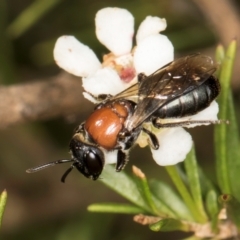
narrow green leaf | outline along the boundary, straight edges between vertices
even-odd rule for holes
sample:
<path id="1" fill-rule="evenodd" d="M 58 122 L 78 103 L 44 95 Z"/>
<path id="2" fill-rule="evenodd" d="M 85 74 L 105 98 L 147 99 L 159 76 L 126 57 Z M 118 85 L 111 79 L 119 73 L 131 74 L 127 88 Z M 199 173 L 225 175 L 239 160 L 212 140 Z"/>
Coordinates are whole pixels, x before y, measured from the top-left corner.
<path id="1" fill-rule="evenodd" d="M 205 221 L 201 216 L 201 215 L 196 207 L 196 206 L 187 188 L 184 184 L 177 171 L 176 166 L 168 166 L 164 168 L 167 170 L 167 171 L 172 180 L 180 194 L 183 199 L 185 203 L 189 209 L 194 218 L 194 220 L 200 223 L 204 223 Z"/>
<path id="2" fill-rule="evenodd" d="M 229 92 L 228 105 L 227 115 L 230 122 L 229 127 L 227 131 L 227 137 L 226 141 L 227 151 L 227 165 L 229 173 L 230 186 L 232 191 L 232 193 L 240 202 L 240 182 L 235 179 L 237 179 L 239 175 L 240 163 L 240 158 L 239 137 L 239 129 L 238 129 L 236 117 L 233 103 L 232 94 L 233 93 Z"/>
<path id="3" fill-rule="evenodd" d="M 215 191 L 213 190 L 212 190 L 208 192 L 206 199 L 206 207 L 209 214 L 211 218 L 212 227 L 213 231 L 217 232 L 218 228 L 217 223 L 218 225 L 218 215 L 220 210 L 219 208 L 218 201 L 218 197 Z"/>
<path id="4" fill-rule="evenodd" d="M 16 38 L 20 36 L 25 32 L 31 27 L 38 22 L 41 17 L 53 8 L 56 4 L 60 2 L 62 0 L 35 0 L 30 6 L 23 11 L 21 13 L 10 25 L 7 30 L 7 34 L 12 38 Z"/>
<path id="5" fill-rule="evenodd" d="M 225 50 L 223 46 L 224 45 L 219 44 L 216 49 L 216 52 L 215 57 L 218 64 L 221 64 L 223 61 L 225 57 Z M 218 73 L 220 72 L 217 72 L 216 75 L 220 75 Z M 220 69 L 219 67 L 217 71 L 221 70 Z"/>
<path id="6" fill-rule="evenodd" d="M 149 185 L 147 179 L 145 175 L 140 169 L 135 166 L 133 166 L 133 172 L 137 178 L 137 180 L 139 191 L 144 199 L 151 209 L 155 216 L 156 215 L 162 217 L 167 217 L 171 216 L 172 217 L 176 217 L 176 215 L 163 203 L 158 199 L 157 200 L 150 190 Z"/>
<path id="7" fill-rule="evenodd" d="M 144 211 L 140 208 L 133 205 L 127 204 L 108 203 L 95 203 L 97 204 L 92 204 L 87 207 L 88 211 L 93 212 L 109 213 L 113 213 L 130 214 L 135 214 L 144 213 Z"/>
<path id="8" fill-rule="evenodd" d="M 223 193 L 227 193 L 234 194 L 235 197 L 240 200 L 240 183 L 236 181 L 236 177 L 239 173 L 238 169 L 240 168 L 240 161 L 239 140 L 238 131 L 234 109 L 231 92 L 230 91 L 230 82 L 232 74 L 232 70 L 236 51 L 236 41 L 232 41 L 227 50 L 226 55 L 222 63 L 220 74 L 220 80 L 222 88 L 222 91 L 219 98 L 219 107 L 220 105 L 219 118 L 222 119 L 228 119 L 230 123 L 229 125 L 225 124 L 216 125 L 214 134 L 215 142 L 216 167 L 217 171 L 217 177 L 218 183 L 220 188 Z"/>
<path id="9" fill-rule="evenodd" d="M 216 187 L 212 182 L 205 174 L 201 168 L 202 167 L 198 166 L 198 171 L 200 182 L 201 189 L 203 198 L 205 198 L 207 196 L 208 192 L 214 190 L 212 191 L 218 192 L 217 188 Z"/>
<path id="10" fill-rule="evenodd" d="M 200 183 L 202 194 L 203 196 L 207 194 L 207 193 L 210 189 L 214 188 L 214 186 L 212 182 L 207 178 L 201 168 L 198 165 L 198 171 Z M 177 165 L 176 164 L 176 168 L 179 175 L 182 180 L 186 186 L 189 186 L 190 184 L 184 168 L 184 164 L 182 163 Z"/>
<path id="11" fill-rule="evenodd" d="M 217 188 L 213 183 L 205 174 L 201 168 L 202 167 L 198 166 L 198 173 L 200 182 L 201 190 L 202 194 L 201 194 L 203 199 L 205 199 L 209 191 L 216 191 L 214 192 L 218 193 L 218 189 Z M 190 185 L 190 184 L 187 177 L 185 172 L 183 170 L 178 164 L 177 167 L 177 171 L 184 183 L 188 186 Z M 220 195 L 219 193 L 218 195 Z"/>
<path id="12" fill-rule="evenodd" d="M 0 81 L 1 85 L 11 84 L 14 83 L 15 77 L 15 73 L 16 71 L 14 62 L 13 49 L 12 43 L 6 34 L 6 27 L 8 20 L 8 11 L 10 10 L 8 6 L 7 0 L 1 0 L 0 3 L 0 64 Z"/>
<path id="13" fill-rule="evenodd" d="M 214 217 L 217 213 L 218 215 L 220 208 L 219 210 L 218 201 L 218 197 L 215 191 L 212 190 L 208 192 L 206 200 L 206 206 L 209 213 L 211 217 Z"/>
<path id="14" fill-rule="evenodd" d="M 147 179 L 145 175 L 140 169 L 135 166 L 133 166 L 133 172 L 137 178 L 137 182 L 139 187 L 139 191 L 140 191 L 143 197 L 151 209 L 154 214 L 159 215 L 161 214 L 158 210 L 153 200 L 153 197 L 149 187 Z"/>
<path id="15" fill-rule="evenodd" d="M 174 192 L 174 191 L 170 186 L 165 183 L 158 180 L 151 179 L 149 183 L 150 185 L 150 187 L 153 193 L 159 201 L 163 202 L 171 211 L 173 211 L 177 218 L 190 221 L 193 221 L 193 218 L 189 210 L 186 206 L 184 202 L 182 200 L 178 195 L 178 194 Z"/>
<path id="16" fill-rule="evenodd" d="M 124 172 L 116 173 L 116 171 L 113 166 L 107 165 L 104 169 L 103 173 L 102 173 L 100 181 L 128 200 L 133 203 L 137 206 L 141 208 L 145 211 L 152 214 L 151 207 L 150 209 L 148 205 L 142 197 L 142 196 L 135 181 L 129 176 Z"/>
<path id="17" fill-rule="evenodd" d="M 239 230 L 240 228 L 240 202 L 233 196 L 229 194 L 224 194 L 219 197 L 219 199 L 220 203 L 225 207 L 227 211 L 227 215 L 236 225 Z"/>
<path id="18" fill-rule="evenodd" d="M 150 229 L 153 231 L 162 231 L 166 232 L 173 231 L 186 231 L 186 232 L 190 230 L 189 227 L 189 225 L 185 222 L 183 222 L 179 220 L 169 218 L 167 219 L 163 219 L 159 221 L 156 223 L 150 225 Z"/>
<path id="19" fill-rule="evenodd" d="M 169 208 L 165 203 L 153 195 L 152 194 L 152 198 L 155 205 L 158 211 L 158 216 L 163 217 L 171 217 L 175 218 L 177 217 L 176 213 Z"/>
<path id="20" fill-rule="evenodd" d="M 201 240 L 203 239 L 195 236 L 190 236 L 190 237 L 183 239 L 186 240 Z M 210 239 L 213 240 L 215 239 Z"/>
<path id="21" fill-rule="evenodd" d="M 0 226 L 1 228 L 2 220 L 6 204 L 7 198 L 7 192 L 5 189 L 0 196 Z"/>
<path id="22" fill-rule="evenodd" d="M 198 212 L 201 216 L 201 221 L 203 222 L 207 222 L 208 218 L 204 208 L 203 203 L 201 192 L 201 191 L 198 168 L 196 159 L 194 147 L 193 146 L 191 150 L 188 154 L 184 162 L 184 164 L 188 178 L 189 184 L 190 182 L 189 186 L 193 199 L 198 210 Z"/>

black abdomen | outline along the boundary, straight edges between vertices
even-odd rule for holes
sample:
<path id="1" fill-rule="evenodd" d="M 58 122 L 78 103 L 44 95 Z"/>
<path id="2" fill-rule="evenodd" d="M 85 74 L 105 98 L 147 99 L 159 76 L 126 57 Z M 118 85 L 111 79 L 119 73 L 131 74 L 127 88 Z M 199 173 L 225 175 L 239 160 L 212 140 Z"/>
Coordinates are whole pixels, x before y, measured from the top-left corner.
<path id="1" fill-rule="evenodd" d="M 210 104 L 218 95 L 220 91 L 220 85 L 218 79 L 213 76 L 211 76 L 201 85 L 199 87 L 188 93 L 179 97 L 172 101 L 166 104 L 155 112 L 153 115 L 154 116 L 162 119 L 167 118 L 179 118 L 191 115 L 193 115 L 201 111 L 210 105 Z"/>

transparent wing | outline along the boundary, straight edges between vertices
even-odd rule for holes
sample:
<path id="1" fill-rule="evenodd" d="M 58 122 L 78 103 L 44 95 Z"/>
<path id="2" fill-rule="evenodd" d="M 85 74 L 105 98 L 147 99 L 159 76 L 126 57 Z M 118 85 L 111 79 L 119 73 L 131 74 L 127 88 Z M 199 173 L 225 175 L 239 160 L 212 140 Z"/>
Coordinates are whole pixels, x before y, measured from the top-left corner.
<path id="1" fill-rule="evenodd" d="M 123 99 L 133 100 L 133 101 L 137 102 L 139 97 L 139 84 L 137 83 L 133 85 L 121 92 L 114 96 L 110 98 L 110 100 Z"/>
<path id="2" fill-rule="evenodd" d="M 214 65 L 212 60 L 210 57 L 199 54 L 196 54 L 178 59 L 174 61 L 162 68 L 158 70 L 148 77 L 141 82 L 138 86 L 138 103 L 133 115 L 129 120 L 126 127 L 130 130 L 137 127 L 143 123 L 147 119 L 158 109 L 180 96 L 185 94 L 191 91 L 199 86 L 205 82 L 216 70 L 216 65 Z"/>

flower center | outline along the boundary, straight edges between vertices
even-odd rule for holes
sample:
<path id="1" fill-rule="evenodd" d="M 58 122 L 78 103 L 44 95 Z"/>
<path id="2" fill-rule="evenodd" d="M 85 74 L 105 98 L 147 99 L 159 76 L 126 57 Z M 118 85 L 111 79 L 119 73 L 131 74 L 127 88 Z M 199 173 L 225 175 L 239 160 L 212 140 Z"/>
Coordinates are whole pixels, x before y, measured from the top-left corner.
<path id="1" fill-rule="evenodd" d="M 133 64 L 133 58 L 131 53 L 124 55 L 120 56 L 116 56 L 112 53 L 110 53 L 103 56 L 103 61 L 102 66 L 105 67 L 109 67 L 115 70 L 118 74 L 120 78 L 123 82 L 128 83 L 132 81 L 135 77 L 136 76 L 136 72 L 134 67 Z"/>

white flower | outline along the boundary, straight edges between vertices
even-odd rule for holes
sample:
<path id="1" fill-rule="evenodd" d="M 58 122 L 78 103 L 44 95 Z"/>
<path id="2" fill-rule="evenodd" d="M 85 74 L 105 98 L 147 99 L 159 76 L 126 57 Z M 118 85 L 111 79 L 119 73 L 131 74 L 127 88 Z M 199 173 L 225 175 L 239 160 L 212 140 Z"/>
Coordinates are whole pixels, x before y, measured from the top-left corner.
<path id="1" fill-rule="evenodd" d="M 81 76 L 83 81 L 83 86 L 86 92 L 89 92 L 94 95 L 98 95 L 103 93 L 115 95 L 117 93 L 122 91 L 128 87 L 136 77 L 138 73 L 143 72 L 148 75 L 169 62 L 173 60 L 173 46 L 166 36 L 158 33 L 166 28 L 166 20 L 155 17 L 147 17 L 141 24 L 137 33 L 137 46 L 132 50 L 132 45 L 134 33 L 134 19 L 131 13 L 124 9 L 116 8 L 104 8 L 97 12 L 95 20 L 96 28 L 96 34 L 99 41 L 109 49 L 111 53 L 105 55 L 101 64 L 94 52 L 87 46 L 78 41 L 72 36 L 62 36 L 57 41 L 54 50 L 54 58 L 59 67 L 77 76 Z"/>
<path id="2" fill-rule="evenodd" d="M 191 150 L 192 146 L 192 140 L 191 135 L 182 128 L 180 127 L 177 127 L 173 128 L 167 129 L 162 129 L 157 135 L 160 146 L 159 150 L 155 150 L 151 149 L 153 157 L 157 164 L 162 166 L 171 165 L 177 164 L 179 162 L 184 161 L 188 152 Z M 165 160 L 168 159 L 168 161 Z"/>
<path id="3" fill-rule="evenodd" d="M 98 40 L 110 50 L 115 56 L 119 56 L 127 54 L 131 51 L 132 45 L 132 41 L 134 33 L 134 19 L 131 13 L 124 9 L 116 8 L 105 8 L 97 12 L 95 20 L 96 28 L 96 33 Z"/>
<path id="4" fill-rule="evenodd" d="M 96 30 L 96 34 L 99 41 L 110 50 L 111 53 L 104 55 L 102 64 L 92 50 L 72 36 L 62 36 L 57 41 L 54 50 L 54 58 L 58 66 L 71 73 L 82 78 L 84 90 L 94 95 L 103 94 L 109 94 L 114 95 L 122 91 L 134 83 L 135 83 L 137 74 L 142 72 L 148 75 L 165 65 L 173 60 L 173 45 L 165 35 L 159 33 L 167 28 L 166 20 L 156 17 L 148 16 L 141 24 L 136 34 L 136 41 L 137 45 L 133 48 L 132 47 L 134 32 L 134 19 L 131 13 L 124 9 L 116 8 L 104 8 L 97 12 L 95 20 Z M 191 136 L 182 128 L 169 128 L 162 130 L 154 130 L 154 134 L 156 134 L 159 140 L 160 146 L 159 150 L 152 150 L 154 160 L 160 165 L 172 165 L 184 160 L 186 154 L 190 151 L 192 144 Z M 116 151 L 109 152 L 105 151 L 106 159 L 106 164 L 116 162 Z M 138 140 L 138 144 L 144 146 L 147 142 L 143 134 Z M 84 93 L 85 97 L 92 101 L 94 100 L 89 94 Z M 202 120 L 200 118 L 192 116 L 191 119 Z M 212 120 L 208 116 L 202 119 Z M 213 118 L 216 118 L 216 113 Z"/>

